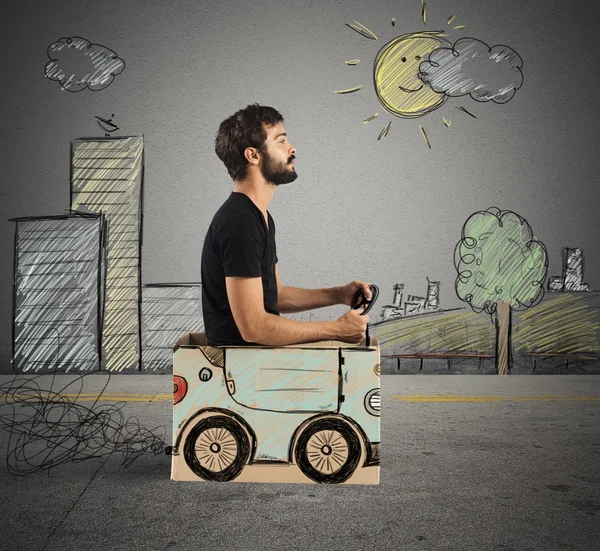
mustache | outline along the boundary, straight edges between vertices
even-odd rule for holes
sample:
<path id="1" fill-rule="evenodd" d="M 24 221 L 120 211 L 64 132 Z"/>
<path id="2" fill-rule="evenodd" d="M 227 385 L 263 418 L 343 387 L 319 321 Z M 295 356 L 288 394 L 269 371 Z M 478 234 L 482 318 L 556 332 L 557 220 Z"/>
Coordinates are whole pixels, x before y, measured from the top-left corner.
<path id="1" fill-rule="evenodd" d="M 294 160 L 297 158 L 295 157 L 297 156 L 294 155 L 290 156 L 287 162 L 289 164 Z"/>

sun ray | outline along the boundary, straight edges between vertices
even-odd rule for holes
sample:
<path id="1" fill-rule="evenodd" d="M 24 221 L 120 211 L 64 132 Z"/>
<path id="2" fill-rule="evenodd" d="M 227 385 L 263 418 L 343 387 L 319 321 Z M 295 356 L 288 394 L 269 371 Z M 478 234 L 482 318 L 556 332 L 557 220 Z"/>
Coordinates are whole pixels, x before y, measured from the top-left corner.
<path id="1" fill-rule="evenodd" d="M 426 132 L 422 125 L 419 125 L 419 127 L 426 142 L 429 148 L 431 149 L 431 145 Z"/>
<path id="2" fill-rule="evenodd" d="M 422 1 L 422 19 L 424 24 L 426 25 L 426 2 L 423 0 Z"/>
<path id="3" fill-rule="evenodd" d="M 379 116 L 379 113 L 376 113 L 374 114 L 363 121 L 364 123 L 365 124 L 366 124 L 373 120 Z"/>
<path id="4" fill-rule="evenodd" d="M 446 127 L 450 127 L 451 126 L 451 122 L 453 121 L 449 120 L 446 120 L 445 117 L 442 117 L 443 122 Z"/>
<path id="5" fill-rule="evenodd" d="M 357 65 L 360 61 L 359 59 L 356 59 L 352 60 L 348 60 L 344 62 L 348 65 Z"/>
<path id="6" fill-rule="evenodd" d="M 457 106 L 457 110 L 458 109 L 464 112 L 474 118 L 477 119 L 477 117 L 473 114 L 468 111 L 468 110 L 461 106 Z"/>
<path id="7" fill-rule="evenodd" d="M 365 37 L 373 40 L 377 40 L 377 36 L 373 32 L 363 25 L 355 20 L 354 19 L 352 24 L 345 24 L 349 27 L 358 33 Z"/>
<path id="8" fill-rule="evenodd" d="M 392 19 L 392 26 L 395 26 L 396 20 L 394 16 Z"/>
<path id="9" fill-rule="evenodd" d="M 392 123 L 392 121 L 390 121 L 384 128 L 381 132 L 378 138 L 378 140 L 380 140 L 385 137 L 386 137 L 388 133 Z"/>
<path id="10" fill-rule="evenodd" d="M 466 28 L 465 25 L 459 25 L 454 27 L 455 30 L 461 30 Z"/>
<path id="11" fill-rule="evenodd" d="M 359 85 L 351 88 L 340 90 L 336 90 L 335 93 L 340 94 L 346 94 L 355 92 L 359 90 L 363 87 L 363 85 Z"/>
<path id="12" fill-rule="evenodd" d="M 457 16 L 453 15 L 451 16 L 450 16 L 447 23 L 448 25 L 452 23 L 452 22 L 455 18 Z"/>

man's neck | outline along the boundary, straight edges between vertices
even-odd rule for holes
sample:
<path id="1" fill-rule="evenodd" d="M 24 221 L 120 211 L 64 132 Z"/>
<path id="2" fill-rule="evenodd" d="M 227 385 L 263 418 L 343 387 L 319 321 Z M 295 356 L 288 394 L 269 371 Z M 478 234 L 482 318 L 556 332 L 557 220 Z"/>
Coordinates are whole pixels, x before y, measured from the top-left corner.
<path id="1" fill-rule="evenodd" d="M 242 181 L 235 181 L 234 192 L 238 192 L 247 195 L 262 212 L 266 219 L 267 216 L 267 210 L 275 192 L 276 186 L 268 184 L 262 179 L 249 177 Z"/>

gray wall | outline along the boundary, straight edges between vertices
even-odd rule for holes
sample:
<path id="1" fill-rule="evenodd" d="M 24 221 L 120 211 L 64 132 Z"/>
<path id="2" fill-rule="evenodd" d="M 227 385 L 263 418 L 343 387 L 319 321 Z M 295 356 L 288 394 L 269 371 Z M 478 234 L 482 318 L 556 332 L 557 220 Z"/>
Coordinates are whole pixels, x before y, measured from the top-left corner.
<path id="1" fill-rule="evenodd" d="M 121 134 L 146 136 L 143 283 L 199 281 L 201 243 L 212 215 L 233 187 L 212 146 L 218 123 L 239 108 L 255 101 L 281 110 L 291 142 L 297 147 L 297 181 L 278 190 L 270 208 L 277 225 L 280 272 L 284 283 L 306 287 L 328 286 L 362 278 L 380 285 L 381 305 L 391 302 L 393 283 L 404 281 L 406 294 L 425 294 L 427 277 L 441 281 L 441 307 L 464 306 L 454 295 L 453 251 L 466 217 L 492 205 L 515 211 L 527 219 L 549 251 L 549 275 L 561 273 L 561 246 L 582 247 L 586 255 L 586 280 L 594 290 L 600 287 L 598 162 L 600 114 L 597 108 L 597 59 L 600 54 L 593 3 L 571 4 L 552 0 L 482 2 L 478 0 L 428 2 L 426 27 L 422 21 L 420 0 L 297 2 L 274 0 L 253 3 L 230 0 L 214 1 L 130 2 L 77 0 L 46 3 L 3 2 L 1 6 L 3 99 L 0 216 L 0 360 L 5 364 L 11 355 L 11 333 L 14 224 L 8 218 L 62 214 L 69 206 L 69 144 L 73 138 L 102 135 L 93 116 L 114 117 Z M 524 84 L 511 101 L 503 105 L 476 102 L 468 98 L 450 99 L 439 109 L 420 119 L 399 119 L 387 114 L 379 104 L 372 86 L 373 59 L 381 46 L 400 34 L 448 28 L 450 41 L 469 35 L 492 45 L 507 44 L 523 57 Z M 79 36 L 112 49 L 127 63 L 123 72 L 104 90 L 71 93 L 44 76 L 48 46 L 62 37 Z M 367 40 L 344 24 L 358 20 L 378 35 L 378 41 Z M 315 319 L 340 315 L 344 309 L 337 307 L 315 313 Z M 361 91 L 341 96 L 333 91 L 363 84 Z M 394 120 L 386 138 L 377 140 L 382 127 Z M 425 127 L 433 148 L 426 146 L 418 125 Z M 362 121 L 377 111 L 381 116 L 367 125 Z M 349 67 L 343 61 L 360 58 L 360 65 Z M 456 109 L 463 105 L 476 119 Z M 453 121 L 448 129 L 442 124 L 442 117 Z"/>

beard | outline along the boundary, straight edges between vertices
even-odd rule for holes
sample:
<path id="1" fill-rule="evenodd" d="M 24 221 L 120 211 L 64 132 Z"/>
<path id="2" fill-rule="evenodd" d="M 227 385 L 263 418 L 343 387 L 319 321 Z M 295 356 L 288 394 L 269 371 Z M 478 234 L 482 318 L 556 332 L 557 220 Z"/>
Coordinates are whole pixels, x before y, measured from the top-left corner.
<path id="1" fill-rule="evenodd" d="M 286 184 L 293 182 L 298 176 L 293 166 L 291 166 L 291 162 L 296 156 L 291 156 L 286 163 L 274 160 L 267 151 L 264 151 L 263 156 L 263 162 L 261 168 L 261 173 L 267 182 L 275 186 Z"/>

